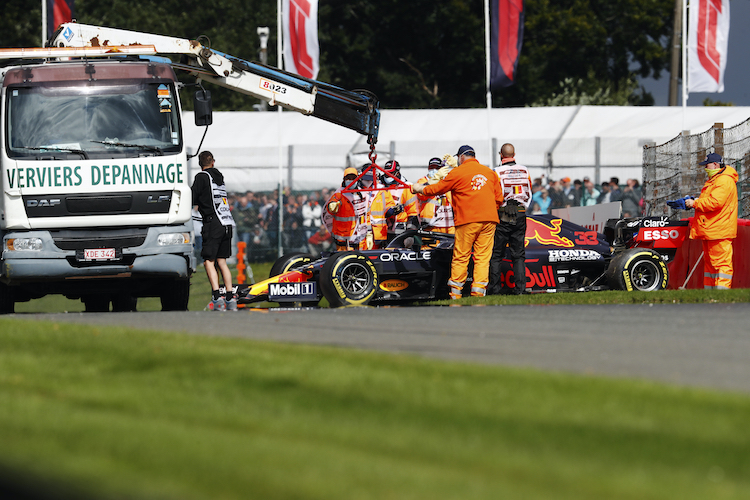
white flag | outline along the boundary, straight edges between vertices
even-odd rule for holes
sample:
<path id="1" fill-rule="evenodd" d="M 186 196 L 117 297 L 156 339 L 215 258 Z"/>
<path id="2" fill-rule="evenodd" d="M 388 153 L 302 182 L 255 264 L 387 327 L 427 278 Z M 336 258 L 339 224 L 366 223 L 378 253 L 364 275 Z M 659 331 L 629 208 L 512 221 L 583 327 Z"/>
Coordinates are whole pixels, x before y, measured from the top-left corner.
<path id="1" fill-rule="evenodd" d="M 319 69 L 318 18 L 318 0 L 283 0 L 282 7 L 282 14 L 284 65 L 285 70 L 307 78 L 316 79 Z"/>
<path id="2" fill-rule="evenodd" d="M 724 76 L 727 58 L 727 52 L 729 32 L 729 0 L 690 0 L 688 43 L 688 92 L 724 92 Z"/>

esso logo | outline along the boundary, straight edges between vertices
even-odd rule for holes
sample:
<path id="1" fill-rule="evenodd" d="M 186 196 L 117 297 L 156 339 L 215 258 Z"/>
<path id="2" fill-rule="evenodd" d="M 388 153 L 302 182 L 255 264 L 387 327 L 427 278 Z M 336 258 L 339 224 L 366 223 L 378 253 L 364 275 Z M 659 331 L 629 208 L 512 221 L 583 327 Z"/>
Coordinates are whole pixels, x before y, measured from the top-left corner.
<path id="1" fill-rule="evenodd" d="M 643 239 L 650 241 L 670 239 L 678 239 L 680 236 L 680 232 L 676 229 L 669 230 L 665 229 L 661 230 L 643 230 Z"/>

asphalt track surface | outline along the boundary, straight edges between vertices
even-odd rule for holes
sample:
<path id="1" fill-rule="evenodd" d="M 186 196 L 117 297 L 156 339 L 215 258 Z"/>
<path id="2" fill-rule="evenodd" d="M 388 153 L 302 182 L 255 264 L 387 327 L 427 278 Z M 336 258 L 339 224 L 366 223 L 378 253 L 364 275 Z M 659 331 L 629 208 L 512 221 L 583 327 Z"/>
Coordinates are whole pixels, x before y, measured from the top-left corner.
<path id="1" fill-rule="evenodd" d="M 649 379 L 682 385 L 721 389 L 750 393 L 750 303 L 737 304 L 631 305 L 420 307 L 366 307 L 335 309 L 254 309 L 235 312 L 60 313 L 46 314 L 16 314 L 15 318 L 106 326 L 111 325 L 199 334 L 373 350 L 495 365 L 530 367 L 547 370 L 620 377 Z"/>

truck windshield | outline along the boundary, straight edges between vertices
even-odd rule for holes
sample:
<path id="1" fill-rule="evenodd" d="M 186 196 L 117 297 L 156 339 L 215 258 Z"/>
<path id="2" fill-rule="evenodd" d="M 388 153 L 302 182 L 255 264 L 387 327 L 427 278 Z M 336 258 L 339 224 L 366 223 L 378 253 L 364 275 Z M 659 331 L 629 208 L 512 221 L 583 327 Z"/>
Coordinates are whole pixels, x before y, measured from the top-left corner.
<path id="1" fill-rule="evenodd" d="M 114 84 L 105 80 L 100 82 L 90 82 L 42 85 L 27 87 L 10 87 L 7 92 L 7 133 L 8 157 L 18 159 L 116 158 L 160 155 L 178 153 L 182 148 L 179 116 L 173 83 Z"/>

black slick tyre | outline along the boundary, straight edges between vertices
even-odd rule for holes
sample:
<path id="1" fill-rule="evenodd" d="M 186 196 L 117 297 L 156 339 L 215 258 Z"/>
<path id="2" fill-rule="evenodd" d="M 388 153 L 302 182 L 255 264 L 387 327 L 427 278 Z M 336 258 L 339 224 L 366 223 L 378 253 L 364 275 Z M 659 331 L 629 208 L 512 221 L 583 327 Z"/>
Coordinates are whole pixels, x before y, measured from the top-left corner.
<path id="1" fill-rule="evenodd" d="M 378 274 L 374 265 L 368 257 L 357 252 L 343 252 L 333 254 L 322 267 L 319 279 L 319 284 L 323 295 L 332 307 L 355 306 L 366 305 L 375 295 L 378 284 Z"/>
<path id="2" fill-rule="evenodd" d="M 658 253 L 649 249 L 632 248 L 624 251 L 613 258 L 606 272 L 609 288 L 630 291 L 651 291 L 667 289 L 669 274 L 666 264 Z"/>

